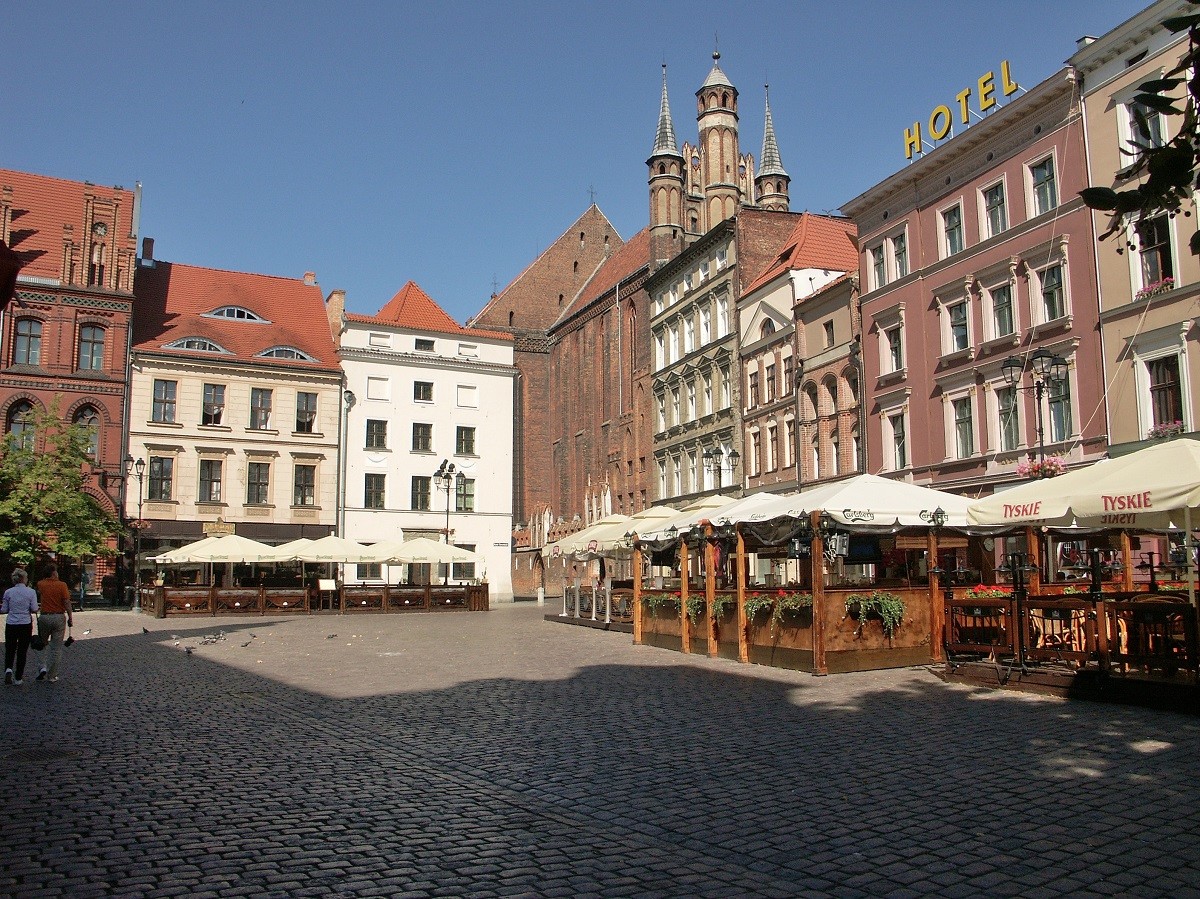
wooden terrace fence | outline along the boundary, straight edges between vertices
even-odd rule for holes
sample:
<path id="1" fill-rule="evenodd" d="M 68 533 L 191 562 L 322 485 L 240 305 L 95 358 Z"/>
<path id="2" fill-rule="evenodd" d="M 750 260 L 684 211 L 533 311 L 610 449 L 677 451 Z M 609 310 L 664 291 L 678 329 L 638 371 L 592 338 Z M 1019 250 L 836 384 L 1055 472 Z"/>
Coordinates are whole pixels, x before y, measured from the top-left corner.
<path id="1" fill-rule="evenodd" d="M 267 588 L 168 587 L 154 586 L 142 588 L 139 603 L 142 610 L 157 617 L 185 614 L 268 614 L 328 612 L 375 612 L 380 613 L 422 611 L 487 611 L 489 607 L 489 589 L 487 584 L 475 585 L 438 585 L 412 586 L 360 585 L 342 586 L 336 591 L 321 591 L 311 588 Z"/>
<path id="2" fill-rule="evenodd" d="M 1099 602 L 1086 595 L 1038 594 L 1019 599 L 1012 596 L 984 598 L 948 593 L 945 602 L 947 660 L 951 668 L 962 662 L 988 659 L 1003 664 L 1025 666 L 1029 664 L 1060 663 L 1079 669 L 1093 664 L 1105 673 L 1161 673 L 1171 676 L 1182 670 L 1196 675 L 1200 664 L 1196 610 L 1179 594 L 1125 592 L 1106 594 Z"/>

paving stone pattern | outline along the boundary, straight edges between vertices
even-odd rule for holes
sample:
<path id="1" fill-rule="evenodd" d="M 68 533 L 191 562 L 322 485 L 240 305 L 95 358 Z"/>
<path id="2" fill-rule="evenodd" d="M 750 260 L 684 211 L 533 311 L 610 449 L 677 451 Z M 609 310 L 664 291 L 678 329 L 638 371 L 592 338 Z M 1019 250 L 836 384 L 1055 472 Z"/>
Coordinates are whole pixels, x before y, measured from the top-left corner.
<path id="1" fill-rule="evenodd" d="M 539 608 L 521 605 L 487 613 L 154 620 L 130 612 L 79 612 L 59 683 L 0 687 L 0 744 L 5 800 L 0 896 L 479 896 L 1200 896 L 1200 720 L 1172 713 L 1011 694 L 944 684 L 922 669 L 822 678 L 632 646 L 628 636 L 544 622 Z"/>

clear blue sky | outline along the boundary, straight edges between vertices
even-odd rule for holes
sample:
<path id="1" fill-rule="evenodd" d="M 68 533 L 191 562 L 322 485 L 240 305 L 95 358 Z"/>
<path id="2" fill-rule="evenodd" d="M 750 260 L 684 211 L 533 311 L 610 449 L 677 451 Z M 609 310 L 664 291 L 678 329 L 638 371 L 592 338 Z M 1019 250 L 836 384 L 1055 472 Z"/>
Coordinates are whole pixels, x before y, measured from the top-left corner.
<path id="1" fill-rule="evenodd" d="M 695 140 L 694 93 L 710 70 L 715 33 L 723 69 L 740 91 L 742 150 L 760 155 L 766 80 L 784 166 L 792 176 L 792 210 L 831 211 L 903 166 L 902 130 L 1009 58 L 1015 80 L 1030 87 L 1057 70 L 1083 34 L 1100 35 L 1147 5 L 1133 0 L 822 2 L 488 2 L 428 3 L 41 2 L 10 7 L 5 17 L 5 90 L 0 166 L 96 183 L 144 186 L 141 235 L 155 238 L 158 259 L 295 277 L 313 269 L 324 291 L 343 287 L 351 311 L 373 313 L 411 278 L 461 322 L 484 306 L 495 282 L 502 288 L 587 208 L 590 189 L 623 238 L 638 232 L 647 222 L 646 159 L 652 147 L 660 99 L 660 64 L 666 62 L 678 140 Z"/>

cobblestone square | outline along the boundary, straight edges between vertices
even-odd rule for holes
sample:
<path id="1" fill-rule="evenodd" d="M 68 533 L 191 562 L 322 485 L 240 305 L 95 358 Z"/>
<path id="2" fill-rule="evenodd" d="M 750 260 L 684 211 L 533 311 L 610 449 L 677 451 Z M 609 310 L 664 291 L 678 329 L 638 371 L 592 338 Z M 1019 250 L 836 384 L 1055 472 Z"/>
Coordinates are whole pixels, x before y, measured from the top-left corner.
<path id="1" fill-rule="evenodd" d="M 81 611 L 58 684 L 35 683 L 36 653 L 24 685 L 0 688 L 6 807 L 0 894 L 15 896 L 872 896 L 1200 896 L 1199 721 L 1179 714 L 997 692 L 945 684 L 923 668 L 822 678 L 633 646 L 628 635 L 546 623 L 538 607 L 517 604 L 486 613 L 153 619 L 125 612 Z"/>

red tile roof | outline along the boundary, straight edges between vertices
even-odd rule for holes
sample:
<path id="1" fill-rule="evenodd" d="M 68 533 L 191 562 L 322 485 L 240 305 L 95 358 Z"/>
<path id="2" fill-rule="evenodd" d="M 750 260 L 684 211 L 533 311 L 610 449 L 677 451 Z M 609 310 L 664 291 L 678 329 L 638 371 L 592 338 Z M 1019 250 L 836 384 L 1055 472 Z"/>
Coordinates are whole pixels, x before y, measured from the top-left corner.
<path id="1" fill-rule="evenodd" d="M 511 336 L 505 333 L 462 327 L 414 282 L 410 280 L 374 317 L 347 313 L 345 317 L 348 321 L 384 324 L 420 331 L 511 340 Z"/>
<path id="2" fill-rule="evenodd" d="M 119 204 L 118 232 L 109 236 L 114 249 L 124 244 L 131 248 L 136 247 L 136 236 L 131 232 L 135 197 L 132 191 L 4 169 L 0 169 L 0 197 L 6 187 L 11 189 L 12 214 L 8 244 L 18 254 L 23 262 L 21 275 L 62 279 L 64 233 L 69 233 L 76 244 L 82 245 L 86 236 L 85 227 L 86 196 L 89 192 L 98 199 Z M 70 232 L 63 231 L 69 225 Z"/>
<path id="3" fill-rule="evenodd" d="M 160 261 L 151 266 L 138 267 L 135 282 L 134 321 L 134 350 L 161 352 L 196 358 L 245 361 L 322 370 L 339 370 L 339 360 L 330 332 L 320 286 L 299 279 L 221 270 Z M 215 356 L 204 352 L 179 349 L 163 350 L 164 345 L 186 337 L 204 338 L 228 350 L 232 355 Z M 314 362 L 296 359 L 256 358 L 260 352 L 279 346 L 293 347 L 318 360 Z M 204 315 L 224 306 L 240 306 L 270 323 Z"/>
<path id="4" fill-rule="evenodd" d="M 850 220 L 804 212 L 799 218 L 783 249 L 745 289 L 743 295 L 756 289 L 788 270 L 813 268 L 844 272 L 858 271 L 857 228 Z"/>
<path id="5" fill-rule="evenodd" d="M 645 228 L 632 237 L 602 263 L 577 296 L 569 305 L 559 320 L 561 322 L 613 289 L 616 284 L 630 276 L 649 263 L 649 228 Z"/>

